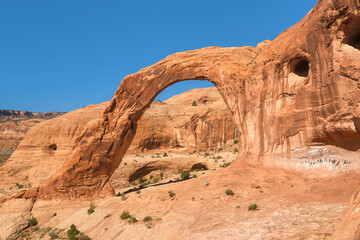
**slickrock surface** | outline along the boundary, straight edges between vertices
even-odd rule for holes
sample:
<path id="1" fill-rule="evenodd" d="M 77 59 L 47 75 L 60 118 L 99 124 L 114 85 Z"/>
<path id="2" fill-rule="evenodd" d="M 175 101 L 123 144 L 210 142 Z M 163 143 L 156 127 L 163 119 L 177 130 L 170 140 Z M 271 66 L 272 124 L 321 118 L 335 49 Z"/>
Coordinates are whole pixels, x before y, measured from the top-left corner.
<path id="1" fill-rule="evenodd" d="M 176 152 L 189 152 L 204 150 L 211 148 L 219 148 L 236 137 L 238 133 L 229 111 L 215 87 L 191 90 L 162 102 L 154 102 L 139 122 L 139 127 L 133 142 L 127 154 L 136 154 L 149 151 Z M 81 134 L 85 125 L 99 117 L 108 103 L 88 106 L 37 125 L 30 131 L 9 160 L 0 170 L 2 177 L 0 187 L 4 189 L 14 187 L 10 193 L 8 191 L 0 192 L 0 196 L 13 193 L 20 190 L 14 185 L 18 184 L 27 186 L 37 186 L 43 182 L 62 166 L 64 162 L 73 149 L 77 139 Z M 35 124 L 44 120 L 27 120 Z M 195 100 L 198 106 L 191 106 Z M 125 182 L 131 173 L 126 174 Z M 16 124 L 11 121 L 5 124 Z M 18 137 L 20 132 L 14 132 Z M 127 172 L 128 168 L 122 169 Z"/>
<path id="2" fill-rule="evenodd" d="M 207 239 L 211 238 L 244 239 L 357 239 L 359 235 L 359 193 L 355 193 L 348 209 L 348 199 L 359 185 L 360 149 L 360 29 L 360 2 L 356 0 L 319 0 L 318 4 L 298 23 L 271 41 L 265 41 L 254 47 L 233 47 L 229 48 L 211 47 L 169 55 L 163 60 L 123 79 L 113 98 L 99 117 L 87 123 L 77 137 L 64 165 L 38 187 L 20 193 L 15 197 L 36 201 L 31 211 L 40 218 L 42 226 L 48 225 L 66 227 L 73 221 L 88 234 L 95 238 L 120 238 L 125 237 L 147 239 L 153 237 L 157 239 Z M 209 173 L 205 176 L 181 182 L 147 188 L 139 192 L 131 192 L 128 199 L 116 201 L 115 192 L 109 181 L 121 162 L 136 134 L 138 122 L 158 94 L 167 87 L 177 82 L 191 79 L 212 81 L 230 110 L 239 131 L 239 154 L 229 168 Z M 139 223 L 118 225 L 120 215 L 126 208 L 141 219 L 148 214 L 155 217 L 153 231 L 146 229 Z M 84 202 L 79 199 L 93 199 L 98 205 L 100 215 L 86 215 Z M 258 202 L 260 211 L 247 211 L 247 205 Z M 236 195 L 229 198 L 223 195 L 227 188 L 234 189 Z M 49 215 L 49 209 L 53 209 L 55 202 L 60 209 Z M 83 206 L 83 211 L 75 211 L 65 203 L 74 204 L 76 210 Z M 237 202 L 243 212 L 237 215 L 235 206 Z M 206 176 L 211 184 L 206 187 L 202 184 Z M 169 199 L 168 191 L 174 191 L 176 197 Z M 3 205 L 17 199 L 8 199 Z M 111 216 L 105 217 L 108 210 Z"/>
<path id="3" fill-rule="evenodd" d="M 321 0 L 305 18 L 272 41 L 266 41 L 255 47 L 234 47 L 230 48 L 210 47 L 171 55 L 159 62 L 124 78 L 114 96 L 100 118 L 87 124 L 81 137 L 77 140 L 75 148 L 62 167 L 39 188 L 27 192 L 24 197 L 39 197 L 45 199 L 113 195 L 114 191 L 108 181 L 117 168 L 136 133 L 137 123 L 160 91 L 179 81 L 193 79 L 202 80 L 206 79 L 214 83 L 231 112 L 240 132 L 240 156 L 255 156 L 256 162 L 295 170 L 300 166 L 304 172 L 309 167 L 320 166 L 319 175 L 334 174 L 326 164 L 330 161 L 340 172 L 359 168 L 359 162 L 357 157 L 360 146 L 359 122 L 360 116 L 360 90 L 358 86 L 360 63 L 360 51 L 358 46 L 359 2 L 352 0 Z M 316 177 L 316 170 L 311 174 Z"/>
<path id="4" fill-rule="evenodd" d="M 23 111 L 4 110 L 0 110 L 0 166 L 9 158 L 26 134 L 31 127 L 39 123 L 52 118 L 62 115 L 64 113 L 56 112 L 45 112 L 39 113 Z"/>

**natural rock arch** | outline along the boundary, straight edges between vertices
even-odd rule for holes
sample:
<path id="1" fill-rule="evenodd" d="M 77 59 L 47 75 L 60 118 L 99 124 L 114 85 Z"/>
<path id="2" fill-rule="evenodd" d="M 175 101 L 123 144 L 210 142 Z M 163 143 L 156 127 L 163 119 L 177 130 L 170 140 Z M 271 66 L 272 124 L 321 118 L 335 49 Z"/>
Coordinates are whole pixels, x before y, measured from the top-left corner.
<path id="1" fill-rule="evenodd" d="M 239 156 L 254 156 L 257 163 L 293 168 L 301 160 L 308 149 L 323 144 L 330 144 L 334 155 L 341 155 L 343 150 L 351 150 L 355 157 L 360 149 L 360 103 L 360 90 L 358 82 L 360 78 L 360 63 L 356 60 L 360 52 L 357 46 L 347 40 L 346 36 L 352 28 L 351 22 L 359 20 L 360 1 L 350 0 L 321 0 L 305 18 L 272 41 L 266 41 L 255 47 L 236 47 L 230 48 L 210 47 L 171 55 L 163 60 L 124 78 L 110 103 L 100 118 L 89 123 L 79 139 L 73 153 L 69 156 L 63 167 L 38 188 L 19 195 L 18 197 L 66 198 L 90 197 L 114 194 L 108 180 L 120 163 L 135 134 L 137 122 L 158 94 L 167 87 L 177 82 L 191 79 L 211 81 L 217 88 L 231 112 L 241 134 Z M 351 138 L 351 149 L 343 145 Z M 350 48 L 342 46 L 349 44 L 355 46 Z"/>

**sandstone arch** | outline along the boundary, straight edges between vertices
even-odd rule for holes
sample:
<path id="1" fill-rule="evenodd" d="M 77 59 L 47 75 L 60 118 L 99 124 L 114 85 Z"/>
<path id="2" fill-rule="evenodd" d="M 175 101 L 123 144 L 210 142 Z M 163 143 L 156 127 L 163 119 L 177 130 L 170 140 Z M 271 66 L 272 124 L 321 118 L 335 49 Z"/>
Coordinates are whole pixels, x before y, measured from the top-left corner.
<path id="1" fill-rule="evenodd" d="M 185 80 L 208 80 L 214 83 L 230 110 L 241 134 L 239 156 L 254 156 L 255 163 L 270 164 L 290 168 L 294 168 L 310 149 L 327 145 L 331 148 L 332 154 L 341 157 L 351 153 L 352 157 L 359 155 L 360 145 L 360 86 L 359 82 L 360 76 L 360 52 L 357 48 L 357 34 L 348 41 L 345 37 L 348 30 L 353 28 L 352 22 L 359 20 L 360 2 L 353 0 L 321 0 L 305 18 L 272 41 L 264 41 L 256 47 L 236 47 L 230 48 L 210 47 L 171 55 L 163 60 L 124 78 L 109 105 L 99 119 L 88 124 L 81 137 L 77 141 L 76 147 L 62 168 L 40 187 L 19 195 L 23 197 L 60 198 L 70 198 L 99 196 L 114 193 L 108 180 L 121 161 L 135 134 L 137 122 L 159 92 L 174 83 Z M 351 149 L 344 145 L 351 138 Z M 352 166 L 359 167 L 360 163 L 356 162 Z M 349 44 L 356 47 L 347 48 Z"/>

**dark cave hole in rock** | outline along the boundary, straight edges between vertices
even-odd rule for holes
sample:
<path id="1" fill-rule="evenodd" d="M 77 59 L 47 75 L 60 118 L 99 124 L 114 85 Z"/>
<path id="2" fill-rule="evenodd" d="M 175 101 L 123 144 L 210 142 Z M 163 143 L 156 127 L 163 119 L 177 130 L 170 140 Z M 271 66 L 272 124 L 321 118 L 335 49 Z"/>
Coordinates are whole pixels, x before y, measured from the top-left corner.
<path id="1" fill-rule="evenodd" d="M 360 50 L 360 32 L 358 32 L 354 34 L 347 39 L 345 43 L 359 50 Z"/>
<path id="2" fill-rule="evenodd" d="M 297 61 L 294 67 L 293 68 L 293 72 L 297 75 L 303 77 L 307 77 L 309 73 L 309 62 L 307 60 L 303 59 L 304 60 Z"/>
<path id="3" fill-rule="evenodd" d="M 201 163 L 198 163 L 194 164 L 191 168 L 191 170 L 208 170 L 208 168 L 205 164 Z"/>
<path id="4" fill-rule="evenodd" d="M 344 34 L 345 36 L 342 43 L 351 46 L 356 49 L 359 50 L 360 50 L 360 27 L 359 29 L 360 23 L 360 17 L 354 16 L 350 16 L 344 23 L 342 27 L 339 28 L 344 31 Z"/>
<path id="5" fill-rule="evenodd" d="M 56 151 L 57 149 L 57 145 L 55 144 L 50 144 L 48 147 L 49 150 Z"/>

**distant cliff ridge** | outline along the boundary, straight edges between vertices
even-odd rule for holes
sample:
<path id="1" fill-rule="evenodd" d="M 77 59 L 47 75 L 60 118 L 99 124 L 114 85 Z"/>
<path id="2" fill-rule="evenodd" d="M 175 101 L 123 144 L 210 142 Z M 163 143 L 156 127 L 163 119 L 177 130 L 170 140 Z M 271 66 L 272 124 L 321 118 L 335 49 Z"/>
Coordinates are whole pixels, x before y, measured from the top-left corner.
<path id="1" fill-rule="evenodd" d="M 0 110 L 0 121 L 17 120 L 26 120 L 30 119 L 35 118 L 49 119 L 52 118 L 65 114 L 65 112 L 31 112 L 25 111 L 7 110 Z"/>

